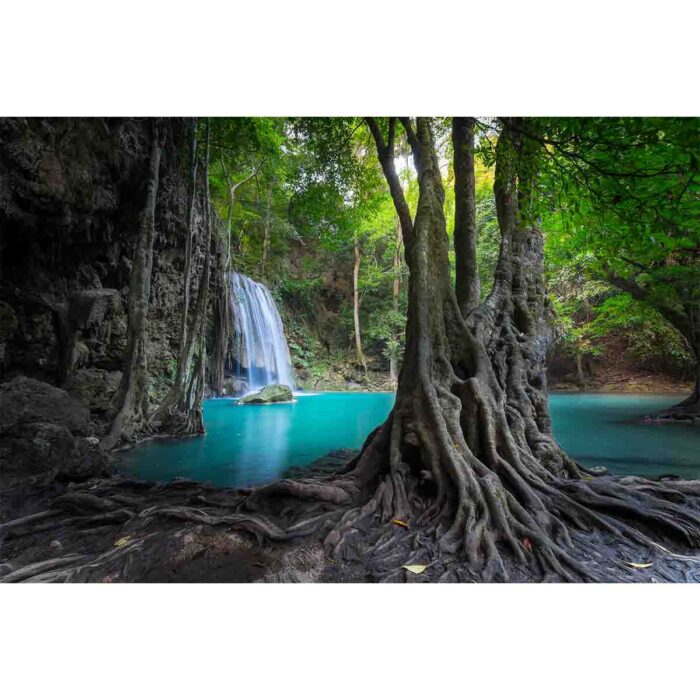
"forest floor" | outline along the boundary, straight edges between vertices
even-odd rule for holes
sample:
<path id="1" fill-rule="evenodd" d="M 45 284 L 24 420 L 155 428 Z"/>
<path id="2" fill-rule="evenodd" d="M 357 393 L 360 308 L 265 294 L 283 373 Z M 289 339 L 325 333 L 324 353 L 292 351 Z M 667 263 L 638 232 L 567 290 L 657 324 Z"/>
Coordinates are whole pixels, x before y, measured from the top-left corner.
<path id="1" fill-rule="evenodd" d="M 388 579 L 378 573 L 364 553 L 361 536 L 357 543 L 357 556 L 336 562 L 322 546 L 322 533 L 289 541 L 270 541 L 241 531 L 239 525 L 246 520 L 246 501 L 254 493 L 254 489 L 225 489 L 183 479 L 164 484 L 125 479 L 117 475 L 69 485 L 57 484 L 5 493 L 0 501 L 0 582 L 174 582 L 187 583 L 206 582 L 257 583 L 300 582 L 374 582 Z M 620 573 L 629 582 L 700 582 L 700 562 L 695 551 L 676 550 L 672 556 L 667 549 L 652 550 L 617 541 L 593 532 L 576 550 L 598 575 L 609 571 L 610 580 L 620 580 Z M 465 569 L 453 571 L 455 559 L 448 556 L 418 575 L 402 568 L 409 555 L 396 546 L 396 568 L 389 579 L 393 582 L 473 581 L 477 579 Z M 343 450 L 315 463 L 313 475 L 329 475 L 352 454 Z M 532 571 L 515 568 L 509 580 L 528 583 L 537 580 Z M 272 519 L 284 512 L 283 503 L 268 507 Z M 377 523 L 375 527 L 406 532 L 393 523 Z"/>
<path id="2" fill-rule="evenodd" d="M 253 489 L 226 489 L 184 479 L 162 484 L 127 479 L 115 476 L 68 484 L 55 482 L 44 486 L 24 487 L 4 492 L 0 500 L 0 582 L 24 581 L 165 582 L 374 582 L 383 579 L 361 555 L 354 560 L 334 561 L 322 547 L 322 534 L 290 541 L 270 542 L 240 531 L 233 521 L 240 518 Z M 644 562 L 644 568 L 632 568 L 624 574 L 634 581 L 700 581 L 700 560 L 694 558 L 695 552 L 680 553 L 687 558 L 670 559 L 662 550 L 650 553 L 599 538 L 595 543 L 598 552 L 603 551 L 617 570 L 627 562 Z M 657 375 L 619 374 L 612 371 L 598 373 L 588 390 L 609 391 L 686 391 L 689 387 Z M 353 457 L 352 450 L 332 453 L 305 470 L 289 470 L 286 479 L 331 474 Z M 436 581 L 446 573 L 441 563 L 418 575 L 402 569 L 402 551 L 396 551 L 397 567 L 391 581 L 422 582 Z M 365 391 L 373 388 L 388 389 L 375 376 L 376 384 L 352 386 L 316 385 L 316 389 Z M 511 580 L 533 581 L 532 573 L 517 570 Z M 579 389 L 558 382 L 552 389 Z M 468 573 L 449 580 L 470 581 Z M 377 523 L 377 527 L 392 528 L 392 523 Z"/>

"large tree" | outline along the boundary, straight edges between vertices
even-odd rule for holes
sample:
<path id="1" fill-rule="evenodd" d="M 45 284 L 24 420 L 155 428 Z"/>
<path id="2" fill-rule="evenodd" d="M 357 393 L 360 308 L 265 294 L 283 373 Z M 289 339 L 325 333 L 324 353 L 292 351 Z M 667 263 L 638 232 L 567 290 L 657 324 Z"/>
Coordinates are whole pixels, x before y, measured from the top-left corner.
<path id="1" fill-rule="evenodd" d="M 361 452 L 340 475 L 331 478 L 279 482 L 257 491 L 248 501 L 242 526 L 279 538 L 301 536 L 330 521 L 334 524 L 325 541 L 337 559 L 357 557 L 378 577 L 391 579 L 404 575 L 399 565 L 414 563 L 430 564 L 447 580 L 485 580 L 539 576 L 564 580 L 604 580 L 629 578 L 634 568 L 622 561 L 622 552 L 648 557 L 669 552 L 656 537 L 694 547 L 700 543 L 700 521 L 692 499 L 700 490 L 694 483 L 654 483 L 633 477 L 622 480 L 580 467 L 566 455 L 552 437 L 546 393 L 545 358 L 548 337 L 547 306 L 543 281 L 543 244 L 536 214 L 538 155 L 533 141 L 522 138 L 522 120 L 501 120 L 496 149 L 495 195 L 501 241 L 493 288 L 481 305 L 460 308 L 450 274 L 448 237 L 443 206 L 445 197 L 430 118 L 366 119 L 400 221 L 410 275 L 406 347 L 394 408 L 386 422 L 368 438 Z M 251 513 L 266 497 L 292 496 L 334 504 L 341 508 L 297 520 L 282 529 Z M 420 187 L 416 215 L 412 218 L 393 162 L 397 130 L 402 127 L 411 146 Z M 470 159 L 455 158 L 455 180 L 469 181 Z M 655 571 L 662 578 L 669 559 L 658 560 Z M 462 237 L 476 236 L 473 226 L 464 226 Z M 462 239 L 465 251 L 473 248 L 470 241 Z"/>

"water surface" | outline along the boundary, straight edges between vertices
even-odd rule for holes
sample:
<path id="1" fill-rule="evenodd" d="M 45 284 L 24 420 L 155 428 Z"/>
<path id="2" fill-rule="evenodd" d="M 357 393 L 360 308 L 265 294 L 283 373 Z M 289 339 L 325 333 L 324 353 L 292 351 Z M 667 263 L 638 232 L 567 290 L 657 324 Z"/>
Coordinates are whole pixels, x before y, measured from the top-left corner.
<path id="1" fill-rule="evenodd" d="M 149 480 L 167 481 L 177 477 L 186 477 L 225 486 L 241 486 L 265 483 L 277 479 L 289 466 L 305 466 L 333 450 L 344 448 L 359 448 L 370 431 L 385 419 L 393 405 L 394 393 L 325 393 L 298 396 L 294 404 L 239 406 L 231 399 L 217 399 L 204 402 L 204 417 L 207 433 L 204 437 L 181 440 L 159 440 L 143 443 L 118 456 L 121 471 Z M 674 395 L 555 393 L 549 396 L 555 436 L 571 456 L 587 466 L 607 466 L 613 474 L 656 476 L 671 473 L 687 478 L 700 478 L 700 428 L 683 425 L 648 425 L 633 422 L 639 417 L 672 404 L 682 398 Z"/>

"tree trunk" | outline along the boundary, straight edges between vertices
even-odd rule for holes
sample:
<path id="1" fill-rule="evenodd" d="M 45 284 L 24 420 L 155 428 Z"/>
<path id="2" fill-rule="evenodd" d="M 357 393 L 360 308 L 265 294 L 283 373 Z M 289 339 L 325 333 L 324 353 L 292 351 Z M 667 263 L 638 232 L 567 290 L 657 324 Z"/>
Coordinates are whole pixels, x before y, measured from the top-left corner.
<path id="1" fill-rule="evenodd" d="M 679 421 L 700 423 L 700 336 L 694 343 L 690 345 L 695 358 L 695 366 L 693 374 L 694 378 L 694 386 L 689 396 L 681 402 L 647 417 L 647 419 L 656 422 L 672 422 Z"/>
<path id="2" fill-rule="evenodd" d="M 261 261 L 261 273 L 264 277 L 266 263 L 269 255 L 270 245 L 271 204 L 273 182 L 271 180 L 268 184 L 266 199 L 265 214 L 263 232 L 263 245 Z"/>
<path id="3" fill-rule="evenodd" d="M 174 434 L 196 434 L 201 432 L 201 416 L 198 420 L 194 391 L 196 384 L 191 380 L 199 370 L 201 362 L 192 367 L 196 344 L 206 325 L 206 318 L 210 278 L 212 225 L 209 209 L 208 183 L 209 161 L 209 121 L 207 121 L 204 183 L 205 195 L 204 211 L 205 228 L 204 245 L 205 257 L 196 299 L 184 344 L 180 351 L 176 378 L 151 420 L 151 429 L 160 432 L 164 431 Z"/>
<path id="4" fill-rule="evenodd" d="M 587 384 L 584 371 L 583 364 L 583 357 L 582 353 L 578 352 L 576 354 L 576 361 L 577 381 L 581 390 L 585 390 Z"/>
<path id="5" fill-rule="evenodd" d="M 655 578 L 677 580 L 678 555 L 657 541 L 700 547 L 699 486 L 693 482 L 653 482 L 629 476 L 623 480 L 581 467 L 568 458 L 553 439 L 546 398 L 545 357 L 548 336 L 544 288 L 542 234 L 529 212 L 533 184 L 528 152 L 506 120 L 498 141 L 494 189 L 502 241 L 493 288 L 488 298 L 464 319 L 451 282 L 448 239 L 443 209 L 444 193 L 429 118 L 401 119 L 413 152 L 420 187 L 415 221 L 411 220 L 394 168 L 392 124 L 386 143 L 376 119 L 367 118 L 401 223 L 409 274 L 406 346 L 394 408 L 386 422 L 368 437 L 359 455 L 334 477 L 281 481 L 253 491 L 229 523 L 275 540 L 306 536 L 331 524 L 324 543 L 333 561 L 356 560 L 377 580 L 407 580 L 403 565 L 421 564 L 429 580 L 457 581 L 520 580 L 639 580 L 637 568 L 629 562 L 653 560 Z M 284 511 L 282 519 L 255 514 L 272 497 L 265 513 Z M 283 507 L 279 497 L 293 497 L 298 506 Z"/>
<path id="6" fill-rule="evenodd" d="M 130 439 L 146 426 L 148 414 L 148 382 L 146 358 L 146 319 L 148 314 L 155 235 L 155 212 L 158 192 L 160 164 L 164 139 L 164 125 L 156 119 L 153 123 L 153 130 L 146 199 L 141 215 L 138 236 L 130 278 L 128 300 L 127 341 L 123 374 L 119 387 L 113 399 L 113 406 L 118 410 L 108 434 L 102 441 L 103 449 L 112 449 L 121 439 Z"/>
<path id="7" fill-rule="evenodd" d="M 354 256 L 353 279 L 353 308 L 354 330 L 354 337 L 357 361 L 366 373 L 367 368 L 366 361 L 362 347 L 361 332 L 359 310 L 360 306 L 359 291 L 359 275 L 361 259 L 361 253 L 358 240 L 355 236 L 354 243 Z"/>
<path id="8" fill-rule="evenodd" d="M 215 269 L 215 296 L 213 302 L 213 344 L 211 362 L 211 391 L 218 396 L 223 395 L 223 389 L 224 373 L 228 346 L 232 332 L 232 317 L 231 298 L 229 282 L 229 272 L 226 268 L 226 252 L 217 239 L 217 249 Z"/>
<path id="9" fill-rule="evenodd" d="M 393 259 L 392 307 L 394 314 L 398 316 L 399 308 L 400 279 L 401 265 L 401 261 L 400 257 L 402 234 L 400 220 L 397 224 L 395 245 Z M 392 349 L 390 356 L 390 381 L 392 389 L 395 390 L 398 384 L 399 364 L 398 339 L 396 336 L 394 340 L 395 345 Z"/>
<path id="10" fill-rule="evenodd" d="M 456 267 L 456 298 L 461 311 L 464 317 L 479 304 L 480 297 L 480 279 L 478 274 L 476 254 L 477 229 L 476 224 L 476 204 L 474 158 L 474 132 L 475 118 L 455 117 L 453 121 L 452 135 L 454 154 L 454 178 L 455 206 L 454 243 Z"/>
<path id="11" fill-rule="evenodd" d="M 188 318 L 190 302 L 191 271 L 192 263 L 192 252 L 194 233 L 194 216 L 196 197 L 196 187 L 198 163 L 197 146 L 197 118 L 194 118 L 191 151 L 190 197 L 188 207 L 188 220 L 185 245 L 183 292 L 183 305 L 180 330 L 180 349 L 176 372 L 176 382 L 181 383 L 186 373 L 188 360 L 185 353 L 187 344 Z"/>
<path id="12" fill-rule="evenodd" d="M 228 234 L 227 241 L 227 258 L 226 267 L 228 270 L 232 269 L 232 255 L 240 253 L 240 242 L 239 238 L 233 235 L 233 215 L 236 193 L 237 189 L 253 178 L 257 173 L 262 163 L 257 164 L 250 174 L 242 180 L 236 183 L 231 180 L 225 162 L 222 156 L 221 163 L 223 172 L 226 180 L 229 197 L 227 220 L 227 230 Z"/>
<path id="13" fill-rule="evenodd" d="M 202 301 L 198 311 L 201 319 L 198 328 L 199 352 L 196 375 L 194 397 L 187 413 L 187 434 L 204 434 L 205 430 L 203 419 L 202 404 L 203 394 L 206 372 L 206 329 L 209 304 L 209 294 L 211 270 L 212 236 L 213 227 L 209 179 L 210 143 L 210 120 L 207 118 L 206 137 L 205 168 L 205 208 L 206 250 L 198 301 Z"/>
<path id="14" fill-rule="evenodd" d="M 393 581 L 406 575 L 397 564 L 418 562 L 445 568 L 444 580 L 490 580 L 525 570 L 557 580 L 594 580 L 626 577 L 624 566 L 590 555 L 597 548 L 619 562 L 620 553 L 614 555 L 589 534 L 596 531 L 653 551 L 648 525 L 694 547 L 700 543 L 700 519 L 694 511 L 677 504 L 685 499 L 682 493 L 635 478 L 625 483 L 603 476 L 581 478 L 585 470 L 567 457 L 552 438 L 546 395 L 545 356 L 548 334 L 545 322 L 542 233 L 520 210 L 519 204 L 528 201 L 532 183 L 517 173 L 522 154 L 516 135 L 506 127 L 498 140 L 495 192 L 502 240 L 494 287 L 488 299 L 464 320 L 450 279 L 448 245 L 443 210 L 444 194 L 428 119 L 418 118 L 416 132 L 406 119 L 407 135 L 412 146 L 420 184 L 418 208 L 411 230 L 403 232 L 410 275 L 406 349 L 394 408 L 386 423 L 369 437 L 361 453 L 334 485 L 346 491 L 357 507 L 346 514 L 325 540 L 337 558 L 347 557 L 365 531 L 364 542 L 370 544 L 362 559 L 375 574 Z M 381 140 L 377 142 L 380 159 L 391 155 Z M 459 562 L 453 569 L 443 564 L 450 556 Z M 409 523 L 410 532 L 391 524 Z M 381 163 L 390 176 L 394 164 Z"/>

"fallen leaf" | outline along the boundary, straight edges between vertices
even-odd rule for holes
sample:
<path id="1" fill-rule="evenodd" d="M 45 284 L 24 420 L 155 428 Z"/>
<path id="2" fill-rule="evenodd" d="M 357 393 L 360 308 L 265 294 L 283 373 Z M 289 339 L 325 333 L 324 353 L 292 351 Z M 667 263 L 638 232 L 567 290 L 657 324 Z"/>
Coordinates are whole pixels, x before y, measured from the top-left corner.
<path id="1" fill-rule="evenodd" d="M 408 523 L 398 519 L 392 519 L 391 522 L 392 523 L 407 529 L 409 529 L 409 527 Z"/>
<path id="2" fill-rule="evenodd" d="M 130 536 L 126 536 L 117 540 L 114 544 L 115 547 L 122 547 L 126 545 L 130 542 L 131 538 Z"/>
<path id="3" fill-rule="evenodd" d="M 530 539 L 528 538 L 524 538 L 523 541 L 523 545 L 528 551 L 532 551 L 532 543 Z"/>
<path id="4" fill-rule="evenodd" d="M 627 565 L 631 567 L 639 569 L 643 569 L 648 568 L 652 566 L 652 563 L 645 563 L 627 562 L 623 562 Z"/>
<path id="5" fill-rule="evenodd" d="M 408 565 L 404 565 L 401 567 L 412 573 L 417 574 L 421 574 L 427 569 L 427 565 L 417 564 L 410 564 Z"/>

